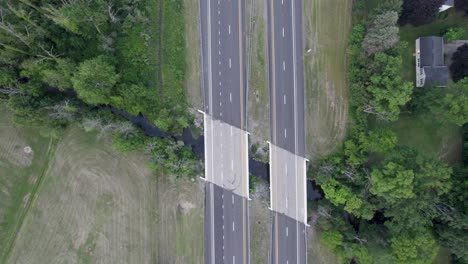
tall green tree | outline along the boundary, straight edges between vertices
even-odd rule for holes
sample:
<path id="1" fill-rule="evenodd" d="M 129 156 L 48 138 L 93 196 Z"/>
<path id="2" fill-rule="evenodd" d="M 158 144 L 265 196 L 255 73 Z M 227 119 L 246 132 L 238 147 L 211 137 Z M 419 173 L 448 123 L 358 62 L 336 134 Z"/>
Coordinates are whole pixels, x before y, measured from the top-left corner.
<path id="1" fill-rule="evenodd" d="M 398 13 L 395 11 L 388 11 L 383 13 L 376 16 L 372 21 L 368 27 L 367 32 L 363 41 L 362 46 L 367 56 L 371 55 L 375 53 L 384 51 L 394 46 L 399 40 L 399 29 L 397 25 L 398 17 Z"/>
<path id="2" fill-rule="evenodd" d="M 116 72 L 115 67 L 107 61 L 105 57 L 101 56 L 82 62 L 78 67 L 76 74 L 72 78 L 73 85 L 79 97 L 87 103 L 95 105 L 102 104 L 109 104 L 111 100 L 110 96 L 115 85 L 120 77 Z"/>
<path id="3" fill-rule="evenodd" d="M 364 81 L 367 86 L 367 90 L 370 95 L 370 97 L 367 105 L 361 106 L 364 112 L 377 115 L 381 119 L 393 121 L 398 119 L 400 112 L 400 107 L 406 104 L 411 99 L 411 95 L 413 91 L 413 83 L 403 81 L 400 76 L 400 71 L 402 63 L 402 59 L 398 56 L 396 57 L 388 55 L 384 53 L 377 53 L 369 63 L 367 70 L 368 80 Z"/>
<path id="4" fill-rule="evenodd" d="M 435 19 L 439 11 L 439 8 L 444 4 L 446 0 L 404 0 L 403 3 L 402 12 L 400 18 L 400 23 L 404 25 L 405 24 L 409 23 L 413 25 L 417 26 L 430 23 Z"/>

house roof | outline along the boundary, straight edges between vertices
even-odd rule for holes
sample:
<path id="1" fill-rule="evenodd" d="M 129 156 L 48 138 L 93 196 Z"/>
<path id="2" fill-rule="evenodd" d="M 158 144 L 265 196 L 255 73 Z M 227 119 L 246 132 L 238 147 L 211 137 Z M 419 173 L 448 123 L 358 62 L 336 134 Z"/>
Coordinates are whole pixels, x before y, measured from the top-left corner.
<path id="1" fill-rule="evenodd" d="M 453 8 L 454 4 L 454 0 L 446 0 L 444 4 L 445 5 L 452 6 Z"/>
<path id="2" fill-rule="evenodd" d="M 448 82 L 449 76 L 449 71 L 447 66 L 444 66 L 440 67 L 424 67 L 425 75 L 426 75 L 425 82 L 425 86 L 433 84 L 433 85 L 440 86 L 446 86 Z"/>
<path id="3" fill-rule="evenodd" d="M 442 37 L 429 36 L 431 37 L 423 37 L 419 38 L 420 60 L 420 67 L 424 68 L 425 78 L 424 85 L 430 84 L 434 84 L 440 86 L 444 86 L 448 83 L 449 75 L 448 67 L 444 65 L 444 42 Z"/>
<path id="4" fill-rule="evenodd" d="M 437 66 L 444 66 L 444 52 L 443 45 L 444 47 L 443 38 L 439 37 L 430 37 L 420 37 L 420 49 L 421 63 L 421 67 L 428 66 L 436 67 Z"/>

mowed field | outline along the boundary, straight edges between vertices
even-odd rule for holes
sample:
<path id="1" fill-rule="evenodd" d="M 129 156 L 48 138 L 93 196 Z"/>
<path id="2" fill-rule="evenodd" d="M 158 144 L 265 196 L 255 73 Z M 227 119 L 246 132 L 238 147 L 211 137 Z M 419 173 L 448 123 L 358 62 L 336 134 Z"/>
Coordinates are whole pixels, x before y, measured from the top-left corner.
<path id="1" fill-rule="evenodd" d="M 201 46 L 199 23 L 199 0 L 183 0 L 184 10 L 186 48 L 186 77 L 184 86 L 187 94 L 187 99 L 190 105 L 196 110 L 203 109 L 203 102 L 201 82 L 201 51 L 200 44 Z"/>
<path id="2" fill-rule="evenodd" d="M 348 123 L 348 95 L 346 51 L 351 24 L 352 1 L 346 0 L 312 0 L 303 2 L 304 6 L 303 13 L 305 29 L 304 38 L 305 89 L 306 101 L 305 117 L 306 121 L 306 146 L 307 154 L 312 162 L 333 152 L 342 142 L 345 136 Z M 308 263 L 323 264 L 329 264 L 338 263 L 337 258 L 321 244 L 316 230 L 313 225 L 308 230 Z"/>
<path id="3" fill-rule="evenodd" d="M 30 205 L 34 196 L 36 186 L 47 164 L 48 148 L 51 141 L 46 138 L 42 138 L 38 133 L 38 129 L 31 127 L 23 127 L 14 124 L 12 117 L 4 105 L 0 101 L 0 263 L 3 263 L 6 256 L 14 243 L 17 231 L 20 227 L 21 221 Z M 26 146 L 31 148 L 31 153 L 27 153 L 23 150 Z"/>
<path id="4" fill-rule="evenodd" d="M 70 128 L 58 144 L 56 151 L 34 201 L 25 219 L 7 263 L 203 263 L 203 193 L 198 183 L 185 182 L 169 183 L 163 175 L 156 175 L 147 169 L 144 155 L 136 153 L 128 154 L 117 153 L 106 139 L 99 139 L 92 133 L 86 133 L 77 128 Z"/>
<path id="5" fill-rule="evenodd" d="M 346 132 L 348 118 L 348 97 L 346 55 L 348 37 L 351 25 L 351 15 L 352 1 L 346 0 L 313 0 L 304 2 L 305 46 L 304 61 L 305 65 L 306 103 L 306 149 L 311 160 L 323 157 L 332 152 L 341 144 Z"/>

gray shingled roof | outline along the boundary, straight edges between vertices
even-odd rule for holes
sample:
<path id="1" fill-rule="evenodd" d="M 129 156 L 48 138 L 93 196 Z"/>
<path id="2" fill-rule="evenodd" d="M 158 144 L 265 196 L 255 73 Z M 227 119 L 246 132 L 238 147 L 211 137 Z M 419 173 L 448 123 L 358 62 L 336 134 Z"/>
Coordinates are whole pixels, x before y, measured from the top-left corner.
<path id="1" fill-rule="evenodd" d="M 448 67 L 444 65 L 444 43 L 442 37 L 436 37 L 433 36 L 429 37 L 420 37 L 420 51 L 421 67 L 424 68 L 425 74 L 425 86 L 432 84 L 440 86 L 446 86 L 449 78 L 449 74 Z"/>
<path id="2" fill-rule="evenodd" d="M 421 67 L 428 66 L 433 66 L 431 67 L 440 66 L 444 66 L 443 44 L 443 38 L 439 37 L 421 37 L 420 40 Z"/>
<path id="3" fill-rule="evenodd" d="M 436 68 L 428 67 L 424 67 L 424 70 L 426 75 L 425 82 L 425 86 L 430 85 L 442 86 L 446 86 L 448 82 L 449 76 L 449 71 L 447 66 L 444 66 L 440 67 L 434 67 Z"/>

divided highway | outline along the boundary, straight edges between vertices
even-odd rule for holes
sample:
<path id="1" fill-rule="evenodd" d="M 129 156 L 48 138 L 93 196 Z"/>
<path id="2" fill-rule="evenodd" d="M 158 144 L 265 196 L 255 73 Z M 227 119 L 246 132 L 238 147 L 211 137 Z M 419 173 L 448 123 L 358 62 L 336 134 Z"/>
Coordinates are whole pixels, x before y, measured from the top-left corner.
<path id="1" fill-rule="evenodd" d="M 270 263 L 306 263 L 306 226 L 307 220 L 305 138 L 304 117 L 304 85 L 302 23 L 302 0 L 267 0 L 269 71 L 271 136 L 270 149 L 270 208 L 273 212 L 272 234 Z"/>
<path id="2" fill-rule="evenodd" d="M 200 26 L 201 32 L 204 103 L 205 173 L 205 263 L 250 263 L 248 211 L 248 134 L 245 130 L 246 122 L 245 110 L 246 102 L 246 76 L 244 56 L 244 0 L 200 0 L 199 4 L 200 12 Z"/>

